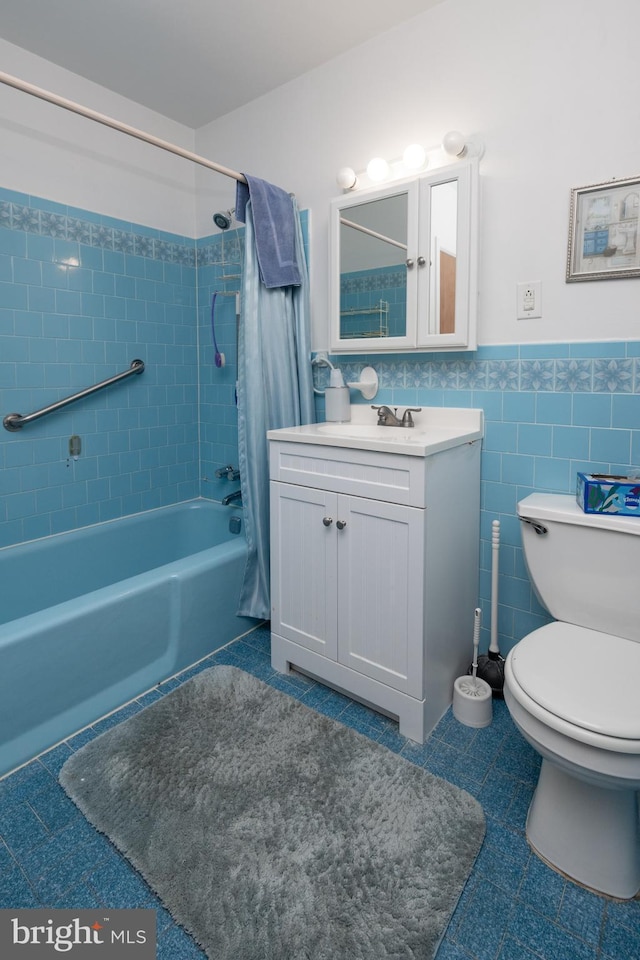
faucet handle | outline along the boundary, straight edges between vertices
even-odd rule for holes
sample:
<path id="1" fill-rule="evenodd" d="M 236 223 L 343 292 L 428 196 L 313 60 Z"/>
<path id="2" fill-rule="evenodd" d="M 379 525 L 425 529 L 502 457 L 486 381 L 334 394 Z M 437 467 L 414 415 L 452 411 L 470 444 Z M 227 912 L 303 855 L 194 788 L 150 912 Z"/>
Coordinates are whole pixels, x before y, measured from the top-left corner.
<path id="1" fill-rule="evenodd" d="M 422 408 L 406 408 L 403 415 L 402 420 L 402 425 L 406 427 L 413 427 L 414 423 L 412 415 L 412 412 L 421 412 Z"/>
<path id="2" fill-rule="evenodd" d="M 391 417 L 394 422 L 396 418 L 397 408 L 394 408 L 395 413 L 392 413 L 392 412 L 388 405 L 371 405 L 371 409 L 377 410 L 378 414 L 378 425 L 386 425 Z"/>
<path id="3" fill-rule="evenodd" d="M 229 480 L 238 480 L 240 477 L 240 471 L 231 464 L 225 466 L 220 468 L 215 471 L 215 477 L 220 479 L 224 477 Z"/>

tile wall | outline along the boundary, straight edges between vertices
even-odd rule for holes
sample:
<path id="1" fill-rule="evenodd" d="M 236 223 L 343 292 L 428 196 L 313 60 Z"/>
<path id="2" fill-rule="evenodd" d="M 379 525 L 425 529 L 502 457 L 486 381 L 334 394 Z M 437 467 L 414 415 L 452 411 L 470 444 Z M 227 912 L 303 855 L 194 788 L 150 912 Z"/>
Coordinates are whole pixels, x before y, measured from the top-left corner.
<path id="1" fill-rule="evenodd" d="M 236 229 L 197 241 L 198 273 L 198 328 L 199 332 L 201 495 L 205 497 L 221 498 L 233 489 L 227 480 L 216 479 L 215 472 L 220 465 L 238 465 L 236 389 L 238 312 L 240 308 L 240 297 L 244 231 Z M 224 366 L 217 366 L 215 362 L 214 332 L 219 354 L 224 355 Z M 212 297 L 216 296 L 212 323 Z"/>
<path id="2" fill-rule="evenodd" d="M 406 269 L 403 265 L 403 269 L 385 268 L 350 272 L 341 274 L 340 293 L 341 318 L 340 327 L 342 337 L 359 336 L 367 336 L 371 330 L 377 335 L 398 336 L 402 335 L 405 329 L 406 305 Z"/>
<path id="3" fill-rule="evenodd" d="M 211 427 L 208 420 L 235 424 L 235 406 L 227 384 L 236 380 L 230 368 L 224 371 L 226 405 L 209 390 L 214 376 L 202 377 L 206 403 L 199 419 L 198 324 L 198 270 L 204 278 L 206 294 L 215 281 L 221 255 L 218 236 L 200 242 L 9 191 L 0 189 L 0 416 L 16 411 L 24 415 L 125 370 L 136 357 L 146 361 L 143 372 L 11 433 L 0 429 L 0 547 L 200 496 L 199 443 L 201 432 L 209 445 L 204 453 L 215 461 L 217 442 L 221 462 L 236 461 L 235 427 Z M 69 437 L 79 435 L 83 449 L 77 460 L 69 456 Z M 235 346 L 227 345 L 227 332 L 223 330 L 223 347 L 233 364 Z M 206 463 L 208 475 L 221 464 Z M 205 346 L 202 360 L 211 362 Z"/>

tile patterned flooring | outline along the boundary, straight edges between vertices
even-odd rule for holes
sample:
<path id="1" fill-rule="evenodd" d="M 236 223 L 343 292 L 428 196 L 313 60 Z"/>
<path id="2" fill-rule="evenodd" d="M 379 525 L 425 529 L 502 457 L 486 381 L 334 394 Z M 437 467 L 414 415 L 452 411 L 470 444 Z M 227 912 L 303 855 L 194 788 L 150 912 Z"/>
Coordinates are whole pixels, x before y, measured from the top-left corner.
<path id="1" fill-rule="evenodd" d="M 419 765 L 469 791 L 481 802 L 487 819 L 487 837 L 437 954 L 437 960 L 640 960 L 640 900 L 618 902 L 597 896 L 560 877 L 530 852 L 523 833 L 526 813 L 537 775 L 538 758 L 514 727 L 503 702 L 495 700 L 492 726 L 477 731 L 459 724 L 449 710 L 423 747 L 399 736 L 397 724 L 307 678 L 295 674 L 286 677 L 273 672 L 269 661 L 269 630 L 263 627 L 220 651 L 176 679 L 171 680 L 0 781 L 0 908 L 34 907 L 111 908 L 155 907 L 158 912 L 158 960 L 194 960 L 205 955 L 167 913 L 144 881 L 102 835 L 92 828 L 58 785 L 57 773 L 70 753 L 112 725 L 127 718 L 199 671 L 217 663 L 231 663 L 381 743 Z"/>

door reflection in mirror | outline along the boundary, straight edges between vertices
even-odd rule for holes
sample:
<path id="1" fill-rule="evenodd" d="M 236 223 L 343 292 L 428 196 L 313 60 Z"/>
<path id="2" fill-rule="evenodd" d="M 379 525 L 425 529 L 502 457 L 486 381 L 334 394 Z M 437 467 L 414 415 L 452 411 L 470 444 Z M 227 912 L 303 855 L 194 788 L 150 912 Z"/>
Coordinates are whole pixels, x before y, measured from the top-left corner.
<path id="1" fill-rule="evenodd" d="M 430 332 L 442 334 L 455 333 L 455 305 L 457 232 L 457 180 L 430 186 L 430 261 L 431 273 Z"/>

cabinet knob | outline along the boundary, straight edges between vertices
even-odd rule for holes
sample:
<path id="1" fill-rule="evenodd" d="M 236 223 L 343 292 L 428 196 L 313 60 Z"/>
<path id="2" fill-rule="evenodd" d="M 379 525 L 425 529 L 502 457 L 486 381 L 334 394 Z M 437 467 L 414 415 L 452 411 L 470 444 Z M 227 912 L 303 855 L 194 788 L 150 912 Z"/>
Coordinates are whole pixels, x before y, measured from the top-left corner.
<path id="1" fill-rule="evenodd" d="M 422 267 L 426 264 L 426 260 L 424 256 L 419 256 L 417 259 L 418 265 Z"/>
<path id="2" fill-rule="evenodd" d="M 325 516 L 322 521 L 325 527 L 329 527 L 332 523 L 333 519 L 330 517 Z"/>
<path id="3" fill-rule="evenodd" d="M 346 521 L 340 520 L 336 521 L 336 526 L 339 530 L 343 530 L 346 526 Z"/>
<path id="4" fill-rule="evenodd" d="M 405 261 L 407 269 L 412 269 L 414 265 L 414 260 L 410 258 Z"/>

